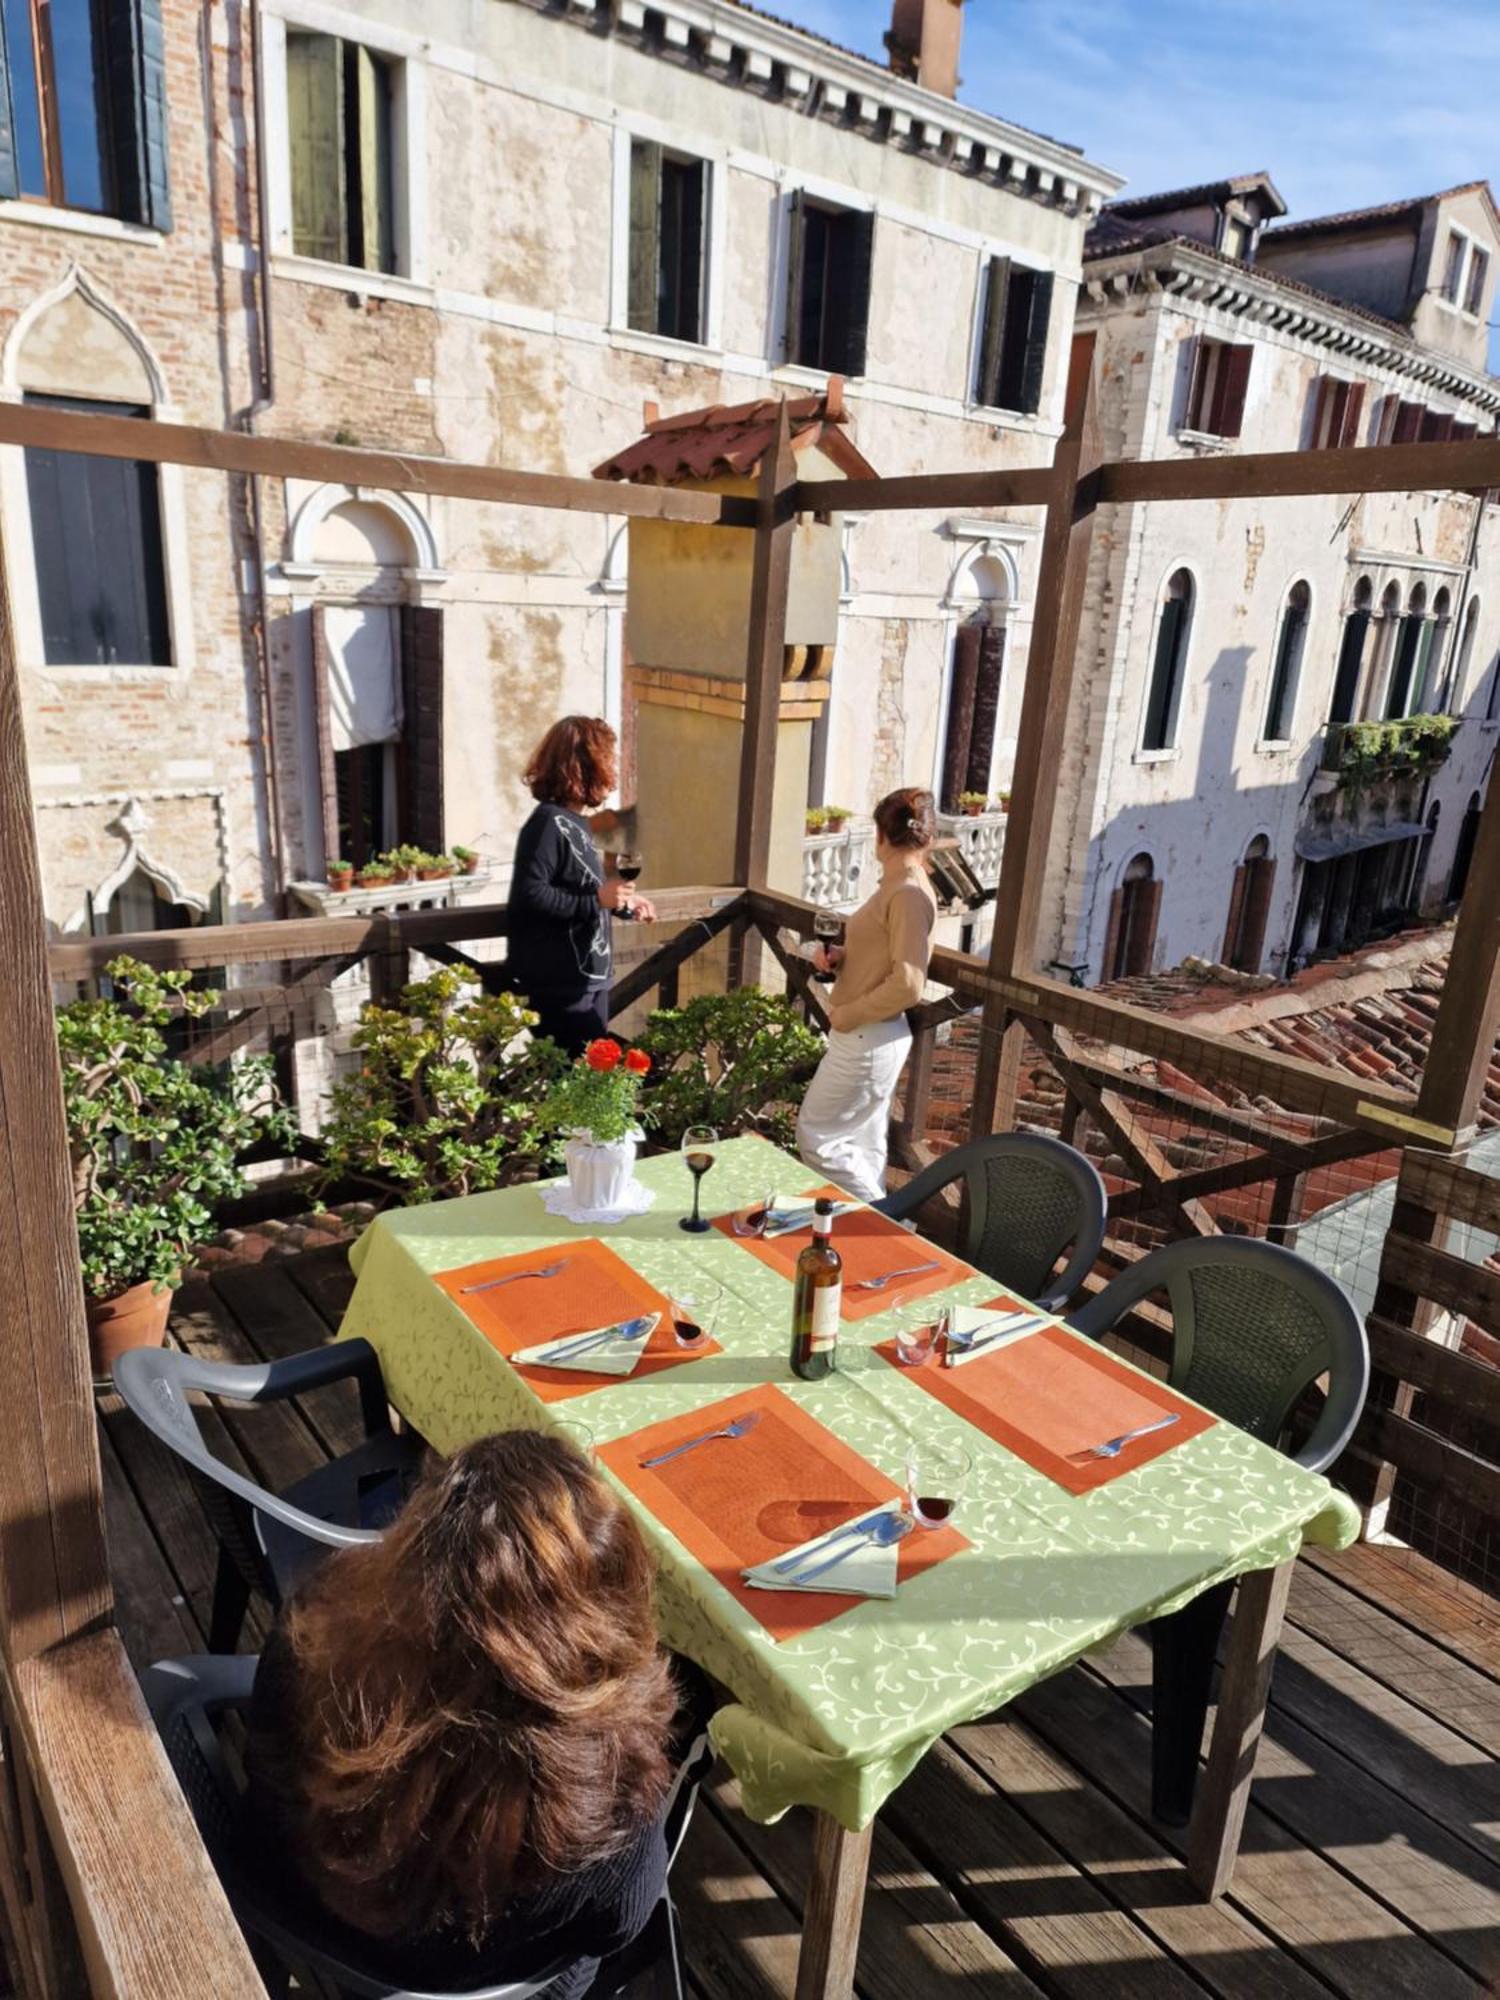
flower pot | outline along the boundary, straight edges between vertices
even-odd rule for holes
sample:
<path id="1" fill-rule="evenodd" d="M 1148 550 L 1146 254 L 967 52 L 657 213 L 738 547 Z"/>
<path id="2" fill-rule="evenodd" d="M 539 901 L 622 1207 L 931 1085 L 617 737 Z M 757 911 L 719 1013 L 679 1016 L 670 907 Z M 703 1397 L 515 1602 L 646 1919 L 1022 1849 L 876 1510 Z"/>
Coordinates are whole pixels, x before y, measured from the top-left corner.
<path id="1" fill-rule="evenodd" d="M 403 865 L 395 868 L 392 872 L 390 879 L 397 883 L 408 883 L 416 879 L 417 872 L 413 867 Z"/>
<path id="2" fill-rule="evenodd" d="M 478 871 L 480 857 L 477 853 L 466 857 L 461 862 L 461 872 L 465 875 L 475 875 Z"/>
<path id="3" fill-rule="evenodd" d="M 447 879 L 451 872 L 447 867 L 424 868 L 417 869 L 417 878 L 422 881 L 429 882 Z"/>
<path id="4" fill-rule="evenodd" d="M 610 1210 L 622 1207 L 633 1184 L 638 1141 L 635 1136 L 598 1144 L 584 1135 L 569 1140 L 564 1155 L 569 1185 L 577 1207 L 591 1210 Z"/>
<path id="5" fill-rule="evenodd" d="M 366 876 L 361 879 L 358 886 L 363 889 L 370 890 L 390 886 L 393 878 L 387 873 L 381 873 L 371 876 Z"/>
<path id="6" fill-rule="evenodd" d="M 337 894 L 347 892 L 352 888 L 354 879 L 353 870 L 329 870 L 327 879 L 329 889 Z"/>
<path id="7" fill-rule="evenodd" d="M 962 808 L 964 816 L 979 817 L 984 810 L 984 806 L 980 804 L 967 804 Z"/>
<path id="8" fill-rule="evenodd" d="M 847 824 L 847 816 L 830 817 L 825 823 L 824 830 L 831 833 L 843 832 Z"/>
<path id="9" fill-rule="evenodd" d="M 164 1338 L 173 1295 L 170 1288 L 155 1289 L 150 1281 L 144 1281 L 109 1299 L 86 1299 L 86 1316 L 94 1377 L 107 1379 L 119 1355 L 136 1347 L 160 1346 Z"/>

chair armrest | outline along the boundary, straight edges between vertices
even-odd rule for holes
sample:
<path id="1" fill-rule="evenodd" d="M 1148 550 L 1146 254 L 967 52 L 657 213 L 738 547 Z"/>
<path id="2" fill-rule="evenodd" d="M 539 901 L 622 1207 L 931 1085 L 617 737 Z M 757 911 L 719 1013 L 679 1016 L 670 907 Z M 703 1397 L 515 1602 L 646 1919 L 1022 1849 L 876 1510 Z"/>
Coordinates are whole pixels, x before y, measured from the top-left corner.
<path id="1" fill-rule="evenodd" d="M 164 1729 L 177 1709 L 186 1701 L 202 1706 L 207 1713 L 249 1704 L 260 1657 L 254 1654 L 220 1655 L 189 1656 L 158 1661 L 141 1671 L 139 1679 L 145 1701 L 159 1729 Z"/>
<path id="2" fill-rule="evenodd" d="M 260 1364 L 198 1364 L 192 1385 L 234 1401 L 261 1403 L 289 1399 L 348 1378 L 357 1381 L 367 1437 L 390 1429 L 387 1399 L 378 1354 L 363 1337 L 334 1341 L 324 1347 Z"/>

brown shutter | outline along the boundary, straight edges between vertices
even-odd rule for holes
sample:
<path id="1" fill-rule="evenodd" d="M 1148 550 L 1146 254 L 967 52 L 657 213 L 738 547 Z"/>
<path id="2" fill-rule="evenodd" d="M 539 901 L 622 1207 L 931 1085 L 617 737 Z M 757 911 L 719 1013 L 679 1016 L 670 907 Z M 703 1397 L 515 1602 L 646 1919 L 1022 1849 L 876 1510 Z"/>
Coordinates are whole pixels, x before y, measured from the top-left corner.
<path id="1" fill-rule="evenodd" d="M 1419 404 L 1399 401 L 1396 409 L 1391 439 L 1392 443 L 1405 443 L 1419 441 L 1425 409 Z"/>
<path id="2" fill-rule="evenodd" d="M 1202 335 L 1195 340 L 1187 403 L 1187 428 L 1201 432 L 1207 428 L 1207 413 L 1204 407 L 1206 378 L 1215 344 Z"/>
<path id="3" fill-rule="evenodd" d="M 329 860 L 339 857 L 339 821 L 336 765 L 332 746 L 329 689 L 329 656 L 322 604 L 315 604 L 310 611 L 312 642 L 313 685 L 316 740 L 325 867 Z M 309 871 L 316 865 L 313 857 L 308 857 Z"/>
<path id="4" fill-rule="evenodd" d="M 967 785 L 980 652 L 981 628 L 973 623 L 960 626 L 955 637 L 943 763 L 940 807 L 945 812 L 957 811 L 959 794 Z"/>
<path id="5" fill-rule="evenodd" d="M 1257 858 L 1247 865 L 1247 881 L 1239 956 L 1235 962 L 1241 970 L 1253 974 L 1260 971 L 1277 864 L 1274 858 Z"/>
<path id="6" fill-rule="evenodd" d="M 1310 449 L 1320 449 L 1327 443 L 1337 441 L 1332 438 L 1329 421 L 1331 408 L 1338 385 L 1332 377 L 1320 373 L 1315 379 L 1310 444 Z M 1325 426 L 1329 429 L 1329 436 L 1325 437 Z"/>
<path id="7" fill-rule="evenodd" d="M 1221 956 L 1224 964 L 1231 966 L 1236 965 L 1246 887 L 1248 863 L 1240 863 L 1234 870 L 1224 939 Z"/>
<path id="8" fill-rule="evenodd" d="M 1103 982 L 1107 983 L 1119 976 L 1116 963 L 1119 954 L 1120 938 L 1125 906 L 1125 892 L 1123 887 L 1118 887 L 1110 897 L 1101 972 Z"/>
<path id="9" fill-rule="evenodd" d="M 1241 430 L 1253 350 L 1249 344 L 1227 345 L 1223 352 L 1215 386 L 1214 405 L 1210 427 L 1213 434 L 1223 438 L 1239 437 Z"/>
<path id="10" fill-rule="evenodd" d="M 998 384 L 1011 264 L 1009 258 L 997 256 L 989 259 L 979 357 L 975 388 L 975 402 L 986 407 L 996 407 L 998 403 Z"/>
<path id="11" fill-rule="evenodd" d="M 1006 635 L 1004 626 L 986 625 L 978 628 L 979 647 L 966 775 L 966 789 L 988 793 L 993 760 Z"/>
<path id="12" fill-rule="evenodd" d="M 445 849 L 443 782 L 443 613 L 440 608 L 402 605 L 400 626 L 403 699 L 402 762 L 408 779 L 402 835 L 433 854 Z"/>
<path id="13" fill-rule="evenodd" d="M 1350 448 L 1358 445 L 1366 391 L 1364 383 L 1348 384 L 1348 394 L 1344 409 L 1340 435 L 1333 442 L 1341 447 Z"/>
<path id="14" fill-rule="evenodd" d="M 299 32 L 286 36 L 288 114 L 290 133 L 293 228 L 293 246 L 295 253 L 341 264 L 348 260 L 348 231 L 344 205 L 344 112 L 339 43 L 333 36 Z"/>
<path id="15" fill-rule="evenodd" d="M 660 262 L 660 209 L 662 150 L 659 145 L 638 138 L 631 142 L 630 167 L 630 202 L 627 321 L 631 329 L 655 335 L 658 331 L 658 286 Z"/>
<path id="16" fill-rule="evenodd" d="M 1447 441 L 1451 433 L 1452 423 L 1451 413 L 1442 413 L 1430 410 L 1423 411 L 1419 435 L 1422 442 L 1436 442 Z"/>
<path id="17" fill-rule="evenodd" d="M 785 329 L 785 360 L 794 363 L 800 361 L 806 203 L 804 192 L 798 188 L 790 195 L 788 203 L 788 244 Z"/>
<path id="18" fill-rule="evenodd" d="M 1147 975 L 1152 968 L 1164 883 L 1158 879 L 1135 882 L 1127 946 L 1128 962 L 1126 970 L 1129 976 L 1135 977 Z"/>

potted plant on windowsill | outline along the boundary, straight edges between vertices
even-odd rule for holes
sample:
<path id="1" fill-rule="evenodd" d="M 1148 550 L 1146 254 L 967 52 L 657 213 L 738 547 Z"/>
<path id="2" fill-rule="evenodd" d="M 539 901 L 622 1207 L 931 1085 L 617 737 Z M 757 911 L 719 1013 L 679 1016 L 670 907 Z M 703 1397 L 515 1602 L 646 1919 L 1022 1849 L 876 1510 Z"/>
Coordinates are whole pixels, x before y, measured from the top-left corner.
<path id="1" fill-rule="evenodd" d="M 1010 809 L 1011 795 L 1010 790 L 1000 792 L 998 800 L 998 807 L 1001 815 L 1008 815 Z"/>
<path id="2" fill-rule="evenodd" d="M 459 872 L 465 875 L 474 875 L 478 869 L 480 857 L 477 851 L 461 845 L 455 845 L 451 851 L 453 860 L 457 863 Z"/>
<path id="3" fill-rule="evenodd" d="M 815 836 L 827 830 L 827 812 L 823 807 L 808 808 L 805 815 L 805 831 L 808 836 Z"/>
<path id="4" fill-rule="evenodd" d="M 57 1026 L 67 1118 L 72 1186 L 95 1374 L 108 1375 L 118 1354 L 134 1346 L 161 1344 L 174 1289 L 192 1248 L 211 1234 L 214 1205 L 245 1190 L 239 1158 L 252 1145 L 269 1138 L 290 1146 L 295 1136 L 291 1118 L 278 1104 L 268 1062 L 244 1058 L 223 1075 L 170 1057 L 164 1029 L 176 1015 L 198 1019 L 219 1003 L 216 990 L 191 991 L 189 972 L 159 972 L 123 956 L 105 968 L 117 991 L 108 998 L 75 1001 L 58 1011 Z"/>
<path id="5" fill-rule="evenodd" d="M 831 833 L 836 833 L 843 830 L 852 816 L 852 810 L 843 806 L 829 805 L 823 809 L 824 819 L 824 830 Z"/>
<path id="6" fill-rule="evenodd" d="M 651 1061 L 640 1049 L 623 1050 L 612 1038 L 597 1038 L 555 1084 L 542 1107 L 541 1122 L 547 1128 L 567 1136 L 564 1156 L 570 1189 L 578 1210 L 607 1212 L 621 1209 L 631 1197 L 638 1141 L 644 1136 L 638 1123 L 638 1093 Z"/>
<path id="7" fill-rule="evenodd" d="M 383 858 L 366 864 L 357 871 L 356 882 L 360 889 L 369 890 L 389 886 L 393 879 L 392 871 L 387 861 Z"/>
<path id="8" fill-rule="evenodd" d="M 419 852 L 416 861 L 416 871 L 417 879 L 424 882 L 429 882 L 446 879 L 457 872 L 449 856 Z"/>
<path id="9" fill-rule="evenodd" d="M 962 791 L 958 797 L 958 804 L 962 813 L 967 816 L 977 817 L 984 811 L 988 803 L 987 794 L 973 791 Z"/>
<path id="10" fill-rule="evenodd" d="M 327 883 L 330 890 L 336 893 L 346 893 L 352 888 L 354 877 L 353 863 L 340 859 L 328 861 L 326 868 Z"/>

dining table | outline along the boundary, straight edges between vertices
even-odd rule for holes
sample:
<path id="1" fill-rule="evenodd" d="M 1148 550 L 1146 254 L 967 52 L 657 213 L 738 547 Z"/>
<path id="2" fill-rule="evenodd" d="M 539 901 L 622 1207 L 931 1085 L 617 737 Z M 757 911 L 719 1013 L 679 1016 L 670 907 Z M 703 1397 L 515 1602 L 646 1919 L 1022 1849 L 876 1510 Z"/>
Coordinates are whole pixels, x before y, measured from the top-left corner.
<path id="1" fill-rule="evenodd" d="M 1240 1577 L 1214 1728 L 1189 1831 L 1189 1872 L 1206 1896 L 1227 1888 L 1243 1822 L 1292 1562 L 1305 1542 L 1336 1550 L 1356 1539 L 1359 1513 L 1336 1488 L 901 1224 L 852 1201 L 832 1227 L 846 1269 L 835 1367 L 820 1380 L 800 1380 L 790 1365 L 795 1258 L 809 1233 L 749 1234 L 770 1196 L 779 1213 L 832 1190 L 792 1154 L 753 1134 L 721 1142 L 701 1190 L 707 1231 L 682 1230 L 693 1188 L 683 1157 L 664 1151 L 637 1163 L 642 1211 L 612 1222 L 573 1222 L 554 1212 L 556 1184 L 534 1183 L 381 1213 L 350 1251 L 357 1282 L 340 1331 L 376 1349 L 392 1406 L 441 1454 L 501 1429 L 570 1427 L 631 1510 L 655 1558 L 660 1637 L 727 1691 L 710 1729 L 750 1817 L 766 1823 L 801 1805 L 817 1816 L 797 1983 L 797 2000 L 842 2000 L 852 1989 L 873 1822 L 880 1806 L 947 1730 L 990 1713 L 1125 1631 Z M 909 1520 L 908 1469 L 921 1460 L 960 1467 L 949 1519 L 905 1533 L 883 1570 L 883 1595 L 840 1594 L 837 1566 L 820 1588 L 755 1587 L 788 1552 L 883 1507 Z M 904 1365 L 893 1336 L 922 1306 L 1008 1330 L 957 1367 Z M 535 1347 L 654 1311 L 663 1316 L 624 1374 L 538 1364 Z M 673 1303 L 715 1293 L 713 1336 L 690 1350 L 677 1344 Z"/>

